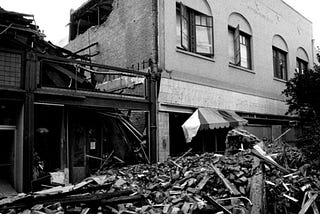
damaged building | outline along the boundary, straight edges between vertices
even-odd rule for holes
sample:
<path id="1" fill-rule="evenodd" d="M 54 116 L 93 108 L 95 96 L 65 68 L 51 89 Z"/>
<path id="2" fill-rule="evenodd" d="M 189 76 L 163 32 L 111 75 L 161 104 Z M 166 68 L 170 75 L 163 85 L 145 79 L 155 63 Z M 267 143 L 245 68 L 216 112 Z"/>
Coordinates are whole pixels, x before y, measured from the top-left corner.
<path id="1" fill-rule="evenodd" d="M 155 89 L 156 83 L 152 61 L 148 60 L 139 70 L 107 65 L 108 61 L 93 63 L 90 54 L 72 52 L 54 45 L 44 40 L 44 36 L 35 23 L 33 15 L 11 12 L 0 8 L 0 136 L 1 140 L 0 163 L 0 196 L 25 191 L 36 190 L 53 181 L 64 184 L 77 182 L 94 173 L 111 158 L 117 163 L 135 163 L 152 161 L 151 151 L 155 145 L 150 144 L 156 133 L 150 127 L 155 125 L 155 104 Z M 100 14 L 106 14 L 101 7 Z"/>
<path id="2" fill-rule="evenodd" d="M 291 115 L 286 115 L 287 108 L 283 92 L 287 80 L 294 76 L 294 72 L 300 72 L 313 66 L 314 58 L 314 48 L 312 36 L 312 23 L 282 0 L 263 1 L 205 0 L 194 1 L 188 0 L 136 0 L 132 1 L 118 0 L 89 0 L 70 14 L 70 25 L 69 44 L 65 47 L 74 52 L 88 46 L 91 48 L 81 51 L 82 54 L 100 53 L 90 58 L 95 62 L 107 62 L 114 65 L 118 63 L 126 68 L 137 68 L 137 61 L 141 67 L 145 60 L 150 58 L 157 63 L 156 72 L 161 77 L 157 89 L 157 140 L 156 155 L 158 162 L 186 151 L 190 145 L 197 151 L 223 151 L 225 147 L 225 136 L 232 127 L 248 123 L 243 127 L 262 139 L 271 140 L 286 132 L 285 140 L 293 140 L 299 132 L 290 126 L 298 119 Z M 195 125 L 197 130 L 190 139 L 190 144 L 186 144 L 185 132 L 191 132 Z M 192 117 L 199 119 L 188 128 L 184 125 L 191 123 Z"/>

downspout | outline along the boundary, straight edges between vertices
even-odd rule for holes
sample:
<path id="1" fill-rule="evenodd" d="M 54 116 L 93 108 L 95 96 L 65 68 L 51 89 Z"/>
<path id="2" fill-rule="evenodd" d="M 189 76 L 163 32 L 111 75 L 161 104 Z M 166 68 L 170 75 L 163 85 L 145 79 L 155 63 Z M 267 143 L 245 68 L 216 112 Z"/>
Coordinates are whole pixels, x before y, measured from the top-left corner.
<path id="1" fill-rule="evenodd" d="M 311 39 L 311 43 L 312 47 L 311 46 L 312 50 L 312 59 L 313 65 L 312 66 L 316 63 L 315 56 L 315 50 L 316 52 L 315 45 L 315 39 Z"/>
<path id="2" fill-rule="evenodd" d="M 154 59 L 153 59 L 158 65 L 158 0 L 153 0 L 152 3 L 153 19 L 154 39 L 153 50 L 154 48 Z"/>

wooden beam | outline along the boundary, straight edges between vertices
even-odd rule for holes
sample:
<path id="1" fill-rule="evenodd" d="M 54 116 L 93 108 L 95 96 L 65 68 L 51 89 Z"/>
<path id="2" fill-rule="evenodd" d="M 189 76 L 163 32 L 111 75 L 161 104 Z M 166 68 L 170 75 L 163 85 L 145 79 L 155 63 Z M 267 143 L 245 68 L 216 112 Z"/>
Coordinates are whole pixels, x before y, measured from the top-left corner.
<path id="1" fill-rule="evenodd" d="M 212 163 L 211 166 L 214 170 L 217 175 L 218 175 L 225 185 L 229 190 L 232 195 L 241 195 L 241 194 L 231 182 L 225 178 L 225 177 L 217 167 L 215 167 Z"/>
<path id="2" fill-rule="evenodd" d="M 149 103 L 146 99 L 129 98 L 113 96 L 108 95 L 108 94 L 97 96 L 85 94 L 77 93 L 70 94 L 61 92 L 57 92 L 51 91 L 53 92 L 35 91 L 35 101 L 38 102 L 48 103 L 59 104 L 74 106 L 78 106 L 96 108 L 113 108 L 111 109 L 120 108 L 133 109 L 140 110 L 144 110 L 149 111 Z"/>
<path id="3" fill-rule="evenodd" d="M 50 63 L 46 63 L 46 64 L 60 72 L 77 81 L 81 83 L 82 83 L 86 80 L 85 79 L 82 75 L 78 73 L 77 75 L 71 71 L 67 69 L 66 69 L 61 66 L 57 64 Z"/>

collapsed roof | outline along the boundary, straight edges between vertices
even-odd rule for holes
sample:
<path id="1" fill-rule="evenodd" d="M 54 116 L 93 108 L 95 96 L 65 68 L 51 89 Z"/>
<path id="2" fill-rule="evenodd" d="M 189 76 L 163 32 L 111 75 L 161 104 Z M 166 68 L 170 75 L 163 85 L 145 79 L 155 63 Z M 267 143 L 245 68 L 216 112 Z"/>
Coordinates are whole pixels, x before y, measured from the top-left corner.
<path id="1" fill-rule="evenodd" d="M 79 8 L 71 13 L 70 18 L 70 25 L 69 40 L 73 40 L 76 36 L 83 33 L 92 26 L 99 25 L 106 21 L 108 17 L 112 10 L 112 8 L 113 0 L 89 0 Z"/>

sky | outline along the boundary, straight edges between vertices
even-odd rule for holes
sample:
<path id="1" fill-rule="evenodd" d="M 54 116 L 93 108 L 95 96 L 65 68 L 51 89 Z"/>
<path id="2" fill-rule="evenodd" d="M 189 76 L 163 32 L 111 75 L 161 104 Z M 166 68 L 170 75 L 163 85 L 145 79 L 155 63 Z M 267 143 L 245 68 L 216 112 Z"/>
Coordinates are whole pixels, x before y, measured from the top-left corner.
<path id="1" fill-rule="evenodd" d="M 68 35 L 68 26 L 70 11 L 72 8 L 75 9 L 88 0 L 0 0 L 0 7 L 7 10 L 30 14 L 33 14 L 35 17 L 36 23 L 45 34 L 47 36 L 46 39 L 58 45 L 62 45 L 66 43 Z M 316 46 L 320 46 L 320 15 L 318 15 L 320 10 L 320 0 L 283 0 L 294 8 L 311 21 L 313 22 L 313 29 Z"/>
<path id="2" fill-rule="evenodd" d="M 6 10 L 11 11 L 34 15 L 35 20 L 40 29 L 43 30 L 46 37 L 45 39 L 48 40 L 57 45 L 65 44 L 65 40 L 68 38 L 68 34 L 69 30 L 68 25 L 70 17 L 70 9 L 76 9 L 88 0 L 0 0 L 0 7 Z"/>

